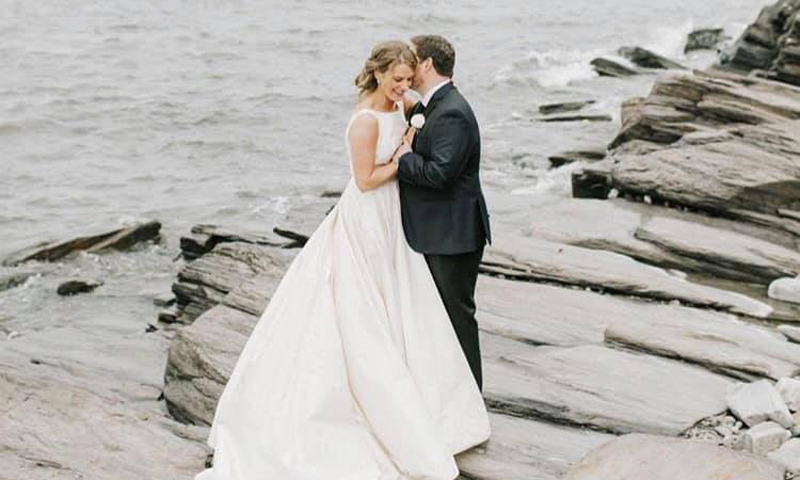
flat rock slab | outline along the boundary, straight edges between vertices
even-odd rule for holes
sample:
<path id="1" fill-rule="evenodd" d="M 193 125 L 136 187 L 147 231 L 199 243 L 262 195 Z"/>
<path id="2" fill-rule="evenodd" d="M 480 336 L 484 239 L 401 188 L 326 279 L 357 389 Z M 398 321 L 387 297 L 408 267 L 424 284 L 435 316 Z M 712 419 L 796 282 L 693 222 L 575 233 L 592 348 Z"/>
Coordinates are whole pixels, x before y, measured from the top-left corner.
<path id="1" fill-rule="evenodd" d="M 203 464 L 206 451 L 192 427 L 182 425 L 167 417 L 154 401 L 147 407 L 114 396 L 108 392 L 101 394 L 70 384 L 38 378 L 23 378 L 21 373 L 5 369 L 0 369 L 0 441 L 0 462 L 3 466 L 2 478 L 19 479 L 61 479 L 132 480 L 164 478 L 179 480 L 191 480 Z"/>
<path id="2" fill-rule="evenodd" d="M 626 256 L 615 253 L 570 246 L 532 238 L 513 237 L 509 235 L 500 238 L 486 252 L 481 269 L 485 273 L 491 273 L 535 281 L 546 281 L 605 290 L 609 292 L 661 300 L 676 300 L 689 305 L 710 308 L 764 318 L 770 315 L 773 309 L 765 304 L 743 295 L 688 282 L 671 275 L 662 269 L 644 264 Z"/>
<path id="3" fill-rule="evenodd" d="M 721 480 L 784 480 L 784 468 L 771 461 L 742 452 L 738 452 L 703 441 L 687 440 L 637 434 L 631 434 L 607 443 L 590 453 L 564 480 Z"/>
<path id="4" fill-rule="evenodd" d="M 738 322 L 733 315 L 713 311 L 647 301 L 641 299 L 601 294 L 581 288 L 569 288 L 532 282 L 511 280 L 480 274 L 476 291 L 479 327 L 484 331 L 531 345 L 574 346 L 586 344 L 603 344 L 608 327 L 641 326 L 646 329 L 651 325 L 683 325 L 686 329 L 696 324 L 699 338 L 705 324 L 724 326 L 734 332 L 744 331 L 755 338 L 768 337 L 760 340 L 766 349 L 776 346 L 782 349 L 785 343 L 784 338 L 773 332 Z M 797 346 L 793 344 L 787 353 L 793 353 Z M 710 338 L 707 347 L 715 346 Z"/>
<path id="5" fill-rule="evenodd" d="M 764 228 L 755 228 L 749 224 L 661 207 L 616 200 L 573 199 L 549 206 L 532 209 L 526 214 L 528 226 L 522 233 L 558 242 L 589 248 L 607 250 L 627 255 L 652 265 L 714 275 L 724 278 L 767 284 L 774 279 L 800 270 L 800 255 L 793 235 L 767 232 Z"/>
<path id="6" fill-rule="evenodd" d="M 696 317 L 682 315 L 650 317 L 639 322 L 616 323 L 608 328 L 605 334 L 606 342 L 623 346 L 653 354 L 676 358 L 701 365 L 706 368 L 749 381 L 763 377 L 774 379 L 800 374 L 800 346 L 787 341 L 773 331 L 729 318 L 708 315 L 701 321 Z"/>
<path id="7" fill-rule="evenodd" d="M 776 385 L 776 389 L 783 399 L 789 409 L 795 412 L 800 411 L 800 379 L 785 377 L 780 379 Z"/>
<path id="8" fill-rule="evenodd" d="M 492 434 L 488 442 L 461 454 L 456 458 L 462 477 L 472 480 L 556 480 L 561 478 L 589 452 L 603 444 L 616 438 L 612 435 L 492 413 L 490 419 Z"/>
<path id="9" fill-rule="evenodd" d="M 702 419 L 722 412 L 726 408 L 725 393 L 733 381 L 697 367 L 670 360 L 592 345 L 566 348 L 543 347 L 531 348 L 517 342 L 488 334 L 481 336 L 484 361 L 485 395 L 490 406 L 496 412 L 532 418 L 544 418 L 559 423 L 575 425 L 616 433 L 639 432 L 678 435 Z"/>
<path id="10" fill-rule="evenodd" d="M 93 253 L 98 253 L 110 250 L 124 250 L 138 243 L 158 238 L 161 225 L 158 221 L 151 221 L 95 235 L 80 237 L 60 243 L 42 243 L 12 254 L 2 261 L 3 265 L 14 266 L 31 260 L 48 261 L 56 261 L 78 251 L 87 251 Z"/>
<path id="11" fill-rule="evenodd" d="M 791 341 L 795 343 L 800 343 L 800 327 L 793 326 L 789 325 L 779 325 L 777 329 Z"/>

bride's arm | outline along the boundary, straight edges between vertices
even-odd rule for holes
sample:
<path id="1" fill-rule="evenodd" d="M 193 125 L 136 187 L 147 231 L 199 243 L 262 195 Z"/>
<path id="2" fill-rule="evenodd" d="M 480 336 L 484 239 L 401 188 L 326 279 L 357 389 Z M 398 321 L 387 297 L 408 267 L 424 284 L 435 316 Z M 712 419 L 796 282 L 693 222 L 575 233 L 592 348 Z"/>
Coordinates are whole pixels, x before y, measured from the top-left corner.
<path id="1" fill-rule="evenodd" d="M 395 162 L 390 162 L 384 165 L 376 165 L 375 158 L 378 136 L 378 120 L 370 115 L 362 115 L 355 119 L 350 129 L 348 139 L 350 143 L 354 177 L 356 185 L 362 192 L 374 189 L 382 185 L 396 176 L 397 166 Z"/>

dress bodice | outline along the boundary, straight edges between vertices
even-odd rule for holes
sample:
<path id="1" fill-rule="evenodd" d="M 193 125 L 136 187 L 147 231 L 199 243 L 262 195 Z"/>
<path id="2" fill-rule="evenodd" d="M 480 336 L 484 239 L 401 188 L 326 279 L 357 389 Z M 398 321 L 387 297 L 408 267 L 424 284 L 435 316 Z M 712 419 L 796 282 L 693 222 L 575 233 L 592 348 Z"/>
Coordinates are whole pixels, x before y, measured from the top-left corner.
<path id="1" fill-rule="evenodd" d="M 352 174 L 352 153 L 349 138 L 349 131 L 355 119 L 364 114 L 371 115 L 378 120 L 379 132 L 375 156 L 376 164 L 383 164 L 388 163 L 397 147 L 401 142 L 406 129 L 406 124 L 402 102 L 397 102 L 395 111 L 385 112 L 368 109 L 362 109 L 355 112 L 348 123 L 345 133 L 345 141 L 350 162 L 350 169 Z"/>

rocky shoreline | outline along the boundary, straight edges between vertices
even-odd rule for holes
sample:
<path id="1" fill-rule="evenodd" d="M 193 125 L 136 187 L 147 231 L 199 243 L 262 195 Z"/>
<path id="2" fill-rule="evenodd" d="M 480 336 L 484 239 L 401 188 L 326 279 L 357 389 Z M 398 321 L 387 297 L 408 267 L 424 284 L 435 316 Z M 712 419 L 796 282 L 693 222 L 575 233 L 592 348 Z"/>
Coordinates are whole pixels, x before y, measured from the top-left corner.
<path id="1" fill-rule="evenodd" d="M 526 197 L 498 194 L 491 198 L 496 243 L 485 253 L 477 291 L 486 384 L 485 395 L 494 432 L 489 442 L 457 457 L 463 480 L 593 479 L 778 480 L 800 476 L 800 298 L 792 296 L 800 271 L 800 86 L 796 51 L 800 36 L 800 0 L 782 0 L 766 9 L 726 55 L 725 66 L 694 72 L 675 70 L 657 80 L 649 96 L 624 103 L 621 129 L 604 152 L 566 156 L 581 166 L 573 175 L 574 198 L 553 206 L 534 207 Z M 0 351 L 0 398 L 4 398 L 0 457 L 10 478 L 146 478 L 191 479 L 211 452 L 204 444 L 215 406 L 239 354 L 283 274 L 311 231 L 245 232 L 198 224 L 179 242 L 184 263 L 171 287 L 174 298 L 157 298 L 163 309 L 154 328 L 164 334 L 150 350 L 168 351 L 163 387 L 76 363 L 42 361 L 37 355 L 47 346 L 20 342 Z M 85 239 L 39 250 L 62 254 L 66 244 L 91 248 L 133 235 L 128 231 L 104 236 L 87 247 Z M 543 107 L 542 115 L 573 113 L 591 102 Z M 137 241 L 155 238 L 151 224 Z M 12 289 L 23 279 L 9 278 L 0 282 Z M 643 58 L 641 50 L 625 49 L 630 58 Z M 29 252 L 8 261 L 19 262 L 33 254 Z M 704 32 L 718 40 L 721 31 Z"/>

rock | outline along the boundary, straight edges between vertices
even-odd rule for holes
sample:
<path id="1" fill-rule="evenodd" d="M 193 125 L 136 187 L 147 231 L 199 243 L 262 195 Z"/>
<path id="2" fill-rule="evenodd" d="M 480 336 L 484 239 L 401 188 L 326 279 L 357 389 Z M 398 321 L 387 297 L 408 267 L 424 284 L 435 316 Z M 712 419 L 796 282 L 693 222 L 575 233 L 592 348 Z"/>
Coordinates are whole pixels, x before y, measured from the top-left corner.
<path id="1" fill-rule="evenodd" d="M 784 480 L 784 469 L 768 460 L 714 445 L 704 441 L 686 440 L 639 434 L 631 434 L 612 441 L 591 452 L 563 480 L 677 480 Z"/>
<path id="2" fill-rule="evenodd" d="M 651 318 L 641 322 L 616 323 L 605 331 L 605 342 L 618 345 L 652 354 L 675 358 L 701 365 L 710 370 L 747 380 L 765 377 L 773 379 L 800 374 L 800 346 L 784 341 L 765 328 L 751 325 L 728 318 L 708 316 L 702 323 L 689 316 L 673 316 L 662 315 L 661 318 Z"/>
<path id="3" fill-rule="evenodd" d="M 256 276 L 244 282 L 221 299 L 222 303 L 201 314 L 191 325 L 179 330 L 170 346 L 166 368 L 164 393 L 170 413 L 178 420 L 189 423 L 210 425 L 218 399 L 251 332 L 282 278 L 284 268 L 266 269 Z"/>
<path id="4" fill-rule="evenodd" d="M 180 243 L 183 256 L 188 259 L 194 259 L 212 251 L 219 243 L 245 243 L 272 247 L 293 248 L 294 243 L 271 233 L 257 232 L 234 232 L 218 226 L 205 224 L 199 224 L 192 227 L 190 234 L 181 238 Z"/>
<path id="5" fill-rule="evenodd" d="M 159 322 L 170 323 L 174 323 L 178 322 L 178 318 L 180 314 L 176 306 L 172 306 L 167 308 L 159 312 L 158 319 Z"/>
<path id="6" fill-rule="evenodd" d="M 648 50 L 638 47 L 623 47 L 618 50 L 619 55 L 629 60 L 636 65 L 641 67 L 655 69 L 687 69 L 683 65 Z"/>
<path id="7" fill-rule="evenodd" d="M 796 412 L 800 411 L 800 380 L 792 378 L 787 376 L 780 379 L 776 385 L 776 389 L 785 403 L 789 410 Z"/>
<path id="8" fill-rule="evenodd" d="M 131 480 L 147 478 L 166 478 L 180 480 L 191 480 L 205 458 L 205 448 L 196 429 L 179 424 L 165 415 L 154 401 L 132 401 L 110 391 L 97 392 L 74 384 L 73 365 L 66 369 L 59 368 L 58 376 L 65 377 L 63 381 L 46 378 L 40 371 L 50 367 L 40 365 L 16 372 L 5 367 L 0 373 L 0 395 L 3 411 L 0 441 L 0 462 L 3 466 L 2 477 L 12 479 L 62 479 Z M 121 389 L 129 389 L 130 385 L 114 382 Z"/>
<path id="9" fill-rule="evenodd" d="M 769 286 L 768 293 L 770 298 L 793 303 L 800 304 L 800 279 L 793 277 L 789 278 L 782 278 L 774 280 Z"/>
<path id="10" fill-rule="evenodd" d="M 781 0 L 762 10 L 755 22 L 748 27 L 737 41 L 730 52 L 721 62 L 723 66 L 744 71 L 757 71 L 760 75 L 796 85 L 800 85 L 800 49 L 798 45 L 800 33 L 800 3 L 796 0 Z"/>
<path id="11" fill-rule="evenodd" d="M 730 272 L 729 278 L 736 278 L 735 272 L 742 276 L 744 271 L 752 279 L 765 283 L 785 275 L 796 275 L 800 270 L 800 255 L 797 251 L 747 236 L 699 224 L 692 224 L 672 218 L 661 217 L 651 219 L 643 223 L 635 232 L 635 237 L 655 245 L 668 252 L 674 253 L 690 259 L 700 259 L 704 263 L 714 265 L 716 271 Z"/>
<path id="12" fill-rule="evenodd" d="M 580 110 L 585 107 L 596 103 L 595 100 L 588 100 L 584 101 L 580 101 L 556 103 L 550 104 L 540 105 L 538 109 L 541 114 L 547 115 L 557 113 L 561 113 Z"/>
<path id="13" fill-rule="evenodd" d="M 615 433 L 642 432 L 676 435 L 689 428 L 701 419 L 721 412 L 725 409 L 724 396 L 726 389 L 732 384 L 731 380 L 696 367 L 660 358 L 591 345 L 564 348 L 552 347 L 531 348 L 522 343 L 483 333 L 481 339 L 484 361 L 484 395 L 491 410 L 510 415 L 541 419 Z"/>
<path id="14" fill-rule="evenodd" d="M 658 80 L 649 97 L 639 104 L 610 146 L 611 185 L 622 193 L 649 196 L 655 200 L 689 207 L 719 216 L 743 220 L 800 236 L 800 221 L 776 214 L 779 209 L 800 210 L 800 120 L 800 89 L 772 82 L 707 71 L 692 75 L 680 75 Z M 662 145 L 659 149 L 643 152 L 619 147 L 635 139 Z"/>
<path id="15" fill-rule="evenodd" d="M 100 282 L 87 282 L 79 280 L 72 280 L 60 284 L 57 290 L 58 295 L 64 296 L 68 296 L 91 292 L 104 283 Z"/>
<path id="16" fill-rule="evenodd" d="M 29 272 L 20 272 L 18 273 L 12 273 L 0 275 L 0 292 L 14 288 L 23 284 L 30 278 L 36 274 Z"/>
<path id="17" fill-rule="evenodd" d="M 230 292 L 262 272 L 283 272 L 294 255 L 294 251 L 252 243 L 237 242 L 219 242 L 212 251 L 189 263 L 179 272 L 177 281 L 172 285 L 172 290 L 175 294 L 179 311 L 178 322 L 189 323 L 201 314 L 220 302 Z"/>
<path id="18" fill-rule="evenodd" d="M 606 199 L 611 191 L 611 186 L 610 165 L 603 161 L 601 161 L 588 168 L 584 168 L 573 173 L 571 177 L 571 188 L 573 198 L 580 198 Z"/>
<path id="19" fill-rule="evenodd" d="M 662 269 L 646 265 L 625 256 L 610 252 L 599 251 L 550 242 L 534 238 L 526 238 L 509 234 L 500 238 L 486 250 L 481 268 L 484 273 L 497 274 L 525 280 L 554 282 L 561 284 L 600 289 L 607 292 L 668 301 L 677 300 L 686 305 L 716 309 L 761 318 L 768 317 L 772 311 L 771 307 L 743 295 L 687 282 L 671 275 Z"/>
<path id="20" fill-rule="evenodd" d="M 580 161 L 587 162 L 594 162 L 602 160 L 606 154 L 605 146 L 601 148 L 575 150 L 567 151 L 548 157 L 548 159 L 552 167 L 556 168 L 568 164 Z"/>
<path id="21" fill-rule="evenodd" d="M 640 72 L 616 62 L 603 58 L 596 58 L 590 62 L 595 70 L 600 76 L 623 77 L 635 75 Z"/>
<path id="22" fill-rule="evenodd" d="M 3 265 L 14 266 L 31 260 L 48 261 L 58 260 L 78 251 L 86 251 L 92 253 L 98 253 L 110 250 L 125 250 L 138 243 L 157 239 L 162 225 L 156 221 L 151 221 L 97 235 L 76 238 L 65 242 L 57 243 L 42 243 L 12 254 L 3 260 Z"/>
<path id="23" fill-rule="evenodd" d="M 273 232 L 278 235 L 293 241 L 292 248 L 302 248 L 309 239 L 309 235 L 304 234 L 293 231 L 289 229 L 285 229 L 277 227 L 273 227 Z"/>
<path id="24" fill-rule="evenodd" d="M 704 29 L 695 30 L 688 35 L 686 44 L 684 48 L 684 53 L 687 53 L 691 51 L 707 49 L 714 49 L 725 38 L 723 28 L 708 28 Z"/>
<path id="25" fill-rule="evenodd" d="M 800 475 L 800 438 L 793 438 L 786 442 L 776 451 L 771 452 L 766 456 L 770 459 L 784 466 L 790 474 Z"/>
<path id="26" fill-rule="evenodd" d="M 174 294 L 170 293 L 165 293 L 156 296 L 153 300 L 154 305 L 161 307 L 168 307 L 173 305 L 176 301 Z"/>
<path id="27" fill-rule="evenodd" d="M 738 447 L 753 454 L 762 456 L 771 451 L 778 449 L 791 435 L 788 430 L 774 422 L 768 421 L 759 424 L 750 429 L 742 436 Z"/>
<path id="28" fill-rule="evenodd" d="M 480 274 L 476 291 L 478 311 L 477 315 L 480 330 L 531 345 L 575 346 L 587 344 L 603 344 L 604 334 L 609 327 L 667 322 L 680 317 L 684 323 L 701 326 L 707 322 L 726 322 L 733 330 L 742 326 L 726 315 L 711 311 L 639 300 L 621 296 L 600 294 L 582 289 L 561 287 L 537 283 L 508 280 Z"/>
<path id="29" fill-rule="evenodd" d="M 665 208 L 642 205 L 618 199 L 607 201 L 576 199 L 530 210 L 525 217 L 529 227 L 522 232 L 544 239 L 589 248 L 617 252 L 652 265 L 732 279 L 765 284 L 775 278 L 800 269 L 800 255 L 794 245 L 794 237 L 751 226 L 747 223 L 739 222 Z"/>
<path id="30" fill-rule="evenodd" d="M 791 341 L 796 343 L 800 343 L 800 327 L 793 326 L 787 325 L 780 325 L 776 328 L 783 334 Z"/>
<path id="31" fill-rule="evenodd" d="M 726 399 L 729 409 L 740 419 L 749 426 L 752 427 L 764 421 L 771 420 L 786 428 L 791 428 L 794 424 L 791 414 L 781 397 L 769 381 L 763 380 L 755 382 L 738 385 L 728 394 Z"/>
<path id="32" fill-rule="evenodd" d="M 609 122 L 613 120 L 611 116 L 606 114 L 601 114 L 599 115 L 569 115 L 549 116 L 536 118 L 536 120 L 542 122 L 574 122 L 579 121 L 602 122 Z"/>
<path id="33" fill-rule="evenodd" d="M 492 435 L 488 442 L 457 456 L 456 460 L 462 475 L 475 480 L 558 480 L 587 453 L 597 447 L 615 438 L 613 435 L 561 426 L 542 422 L 490 413 Z"/>

